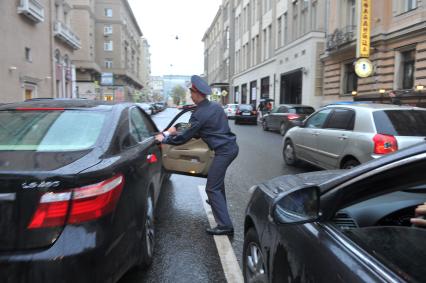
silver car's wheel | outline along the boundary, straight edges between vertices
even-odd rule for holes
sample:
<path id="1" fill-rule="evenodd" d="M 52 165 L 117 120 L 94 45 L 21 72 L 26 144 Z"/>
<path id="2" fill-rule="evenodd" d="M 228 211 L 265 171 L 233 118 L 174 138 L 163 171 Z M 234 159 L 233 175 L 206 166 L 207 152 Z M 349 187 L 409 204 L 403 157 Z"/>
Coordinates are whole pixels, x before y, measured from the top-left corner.
<path id="1" fill-rule="evenodd" d="M 257 234 L 255 230 L 252 227 L 247 233 L 245 237 L 244 246 L 244 256 L 243 261 L 244 276 L 245 282 L 268 282 L 266 269 L 265 266 L 265 260 L 262 252 L 260 246 Z"/>
<path id="2" fill-rule="evenodd" d="M 348 160 L 347 160 L 343 163 L 341 168 L 344 169 L 352 169 L 352 168 L 357 166 L 360 165 L 360 162 L 354 159 L 350 159 Z"/>
<path id="3" fill-rule="evenodd" d="M 286 164 L 292 166 L 296 165 L 298 163 L 298 159 L 295 152 L 294 147 L 291 141 L 287 140 L 285 143 L 283 150 L 283 157 Z"/>

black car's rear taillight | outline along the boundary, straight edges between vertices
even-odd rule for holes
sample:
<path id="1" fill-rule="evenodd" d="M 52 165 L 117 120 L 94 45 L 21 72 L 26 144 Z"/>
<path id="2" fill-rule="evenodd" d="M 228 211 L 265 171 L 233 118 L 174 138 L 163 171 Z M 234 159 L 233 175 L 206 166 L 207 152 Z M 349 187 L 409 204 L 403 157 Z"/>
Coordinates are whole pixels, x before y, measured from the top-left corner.
<path id="1" fill-rule="evenodd" d="M 109 179 L 96 184 L 70 190 L 66 192 L 55 193 L 51 192 L 43 194 L 36 211 L 28 227 L 30 229 L 61 226 L 65 224 L 65 220 L 67 219 L 68 211 L 70 211 L 68 218 L 67 223 L 72 224 L 76 224 L 97 219 L 113 211 L 120 196 L 124 183 L 124 176 L 120 174 Z"/>
<path id="2" fill-rule="evenodd" d="M 299 116 L 301 115 L 294 114 L 290 114 L 287 116 L 288 120 L 295 120 L 301 117 Z"/>

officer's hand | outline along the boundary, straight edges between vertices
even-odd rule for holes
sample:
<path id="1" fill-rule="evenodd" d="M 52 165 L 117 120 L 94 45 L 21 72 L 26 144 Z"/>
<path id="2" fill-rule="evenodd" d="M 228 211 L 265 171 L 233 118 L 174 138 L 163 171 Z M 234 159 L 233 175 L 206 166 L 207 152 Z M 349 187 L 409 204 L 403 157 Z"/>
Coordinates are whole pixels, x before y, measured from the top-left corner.
<path id="1" fill-rule="evenodd" d="M 166 130 L 168 131 L 170 135 L 176 135 L 177 134 L 177 130 L 176 127 L 173 126 L 168 129 Z"/>
<path id="2" fill-rule="evenodd" d="M 155 135 L 156 142 L 157 141 L 161 143 L 162 142 L 164 138 L 163 134 L 157 134 L 159 135 Z"/>
<path id="3" fill-rule="evenodd" d="M 410 219 L 411 223 L 417 226 L 425 226 L 426 228 L 426 218 L 425 220 L 426 212 L 426 203 L 422 204 L 424 205 L 420 205 L 415 209 L 415 213 L 417 217 L 421 216 L 419 217 L 421 218 L 412 218 Z"/>

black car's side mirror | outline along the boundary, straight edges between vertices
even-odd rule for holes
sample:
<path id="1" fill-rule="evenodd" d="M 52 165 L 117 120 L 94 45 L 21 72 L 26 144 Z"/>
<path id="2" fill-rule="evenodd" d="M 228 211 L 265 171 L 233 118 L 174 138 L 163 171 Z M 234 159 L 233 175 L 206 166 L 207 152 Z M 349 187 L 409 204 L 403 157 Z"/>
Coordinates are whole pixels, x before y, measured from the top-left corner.
<path id="1" fill-rule="evenodd" d="M 318 186 L 312 185 L 307 185 L 290 191 L 291 192 L 285 192 L 277 196 L 274 201 L 270 210 L 270 216 L 276 224 L 299 224 L 316 221 L 320 215 L 320 192 Z"/>

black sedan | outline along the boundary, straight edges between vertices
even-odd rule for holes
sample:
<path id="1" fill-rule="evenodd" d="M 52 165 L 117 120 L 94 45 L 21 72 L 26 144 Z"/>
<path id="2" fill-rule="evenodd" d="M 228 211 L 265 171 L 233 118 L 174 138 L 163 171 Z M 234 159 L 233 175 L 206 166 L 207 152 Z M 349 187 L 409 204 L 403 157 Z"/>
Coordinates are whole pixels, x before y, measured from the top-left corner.
<path id="1" fill-rule="evenodd" d="M 246 282 L 425 282 L 426 270 L 423 265 L 426 260 L 426 229 L 410 226 L 410 218 L 414 216 L 416 205 L 426 202 L 426 177 L 424 173 L 426 166 L 426 141 L 418 145 L 364 164 L 350 170 L 323 171 L 278 177 L 250 189 L 253 194 L 246 210 L 243 258 L 243 271 Z"/>
<path id="2" fill-rule="evenodd" d="M 194 162 L 187 164 L 193 159 L 201 160 L 208 150 L 201 152 L 188 145 L 189 160 L 180 160 L 179 148 L 169 146 L 163 149 L 155 143 L 154 136 L 158 129 L 147 114 L 134 104 L 109 104 L 87 100 L 47 101 L 40 100 L 5 105 L 0 107 L 0 232 L 0 282 L 115 282 L 132 266 L 147 267 L 152 261 L 154 242 L 154 210 L 163 181 L 169 177 L 163 166 L 174 172 L 203 176 L 207 170 L 205 164 Z"/>
<path id="3" fill-rule="evenodd" d="M 263 130 L 267 131 L 270 130 L 279 131 L 280 134 L 284 136 L 287 131 L 291 128 L 295 126 L 294 121 L 302 121 L 316 110 L 313 107 L 305 105 L 293 104 L 282 104 L 276 106 L 270 113 L 266 114 L 262 119 L 262 124 Z"/>
<path id="4" fill-rule="evenodd" d="M 254 105 L 248 104 L 239 104 L 236 109 L 235 116 L 235 124 L 248 123 L 253 124 L 257 124 L 257 112 L 253 106 Z"/>

